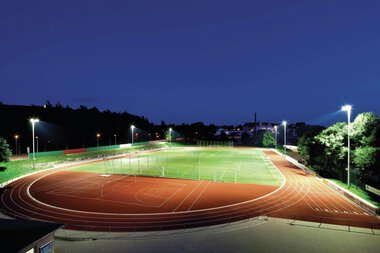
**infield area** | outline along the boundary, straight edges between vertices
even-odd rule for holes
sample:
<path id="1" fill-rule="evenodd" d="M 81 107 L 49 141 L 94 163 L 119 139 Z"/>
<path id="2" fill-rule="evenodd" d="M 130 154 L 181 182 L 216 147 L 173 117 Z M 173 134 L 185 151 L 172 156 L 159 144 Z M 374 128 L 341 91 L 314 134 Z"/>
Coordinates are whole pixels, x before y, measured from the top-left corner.
<path id="1" fill-rule="evenodd" d="M 273 164 L 264 154 L 262 150 L 258 149 L 234 148 L 206 148 L 180 147 L 150 152 L 136 153 L 127 157 L 109 160 L 105 160 L 95 163 L 89 163 L 70 169 L 72 171 L 96 173 L 105 175 L 112 174 L 131 176 L 144 176 L 182 179 L 201 180 L 207 180 L 215 182 L 249 183 L 265 185 L 279 186 L 283 179 L 277 168 Z"/>
<path id="2" fill-rule="evenodd" d="M 344 224 L 348 221 L 354 226 L 380 228 L 379 219 L 325 185 L 316 178 L 307 174 L 274 152 L 257 149 L 235 148 L 231 149 L 189 148 L 173 149 L 141 153 L 111 160 L 104 160 L 47 171 L 32 175 L 19 180 L 9 185 L 9 189 L 2 195 L 1 202 L 2 209 L 5 213 L 15 217 L 39 219 L 65 224 L 67 228 L 104 231 L 134 231 L 182 228 L 216 224 L 245 219 L 261 215 L 321 222 Z"/>

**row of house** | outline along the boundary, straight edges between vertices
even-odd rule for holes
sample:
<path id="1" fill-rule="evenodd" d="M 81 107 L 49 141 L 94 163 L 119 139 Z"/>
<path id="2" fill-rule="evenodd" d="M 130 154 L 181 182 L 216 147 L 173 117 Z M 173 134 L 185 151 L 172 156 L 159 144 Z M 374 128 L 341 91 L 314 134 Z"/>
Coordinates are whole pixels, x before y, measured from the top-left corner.
<path id="1" fill-rule="evenodd" d="M 248 122 L 241 126 L 242 127 L 228 128 L 230 129 L 224 128 L 220 128 L 216 130 L 215 136 L 219 136 L 223 134 L 234 139 L 239 139 L 245 133 L 246 133 L 250 136 L 254 136 L 257 132 L 265 131 L 269 131 L 273 133 L 275 133 L 275 126 L 277 126 L 277 130 L 279 135 L 284 127 L 279 123 L 268 122 L 264 122 L 258 121 L 260 122 Z M 291 124 L 287 125 L 287 135 L 291 136 L 292 137 L 297 137 L 297 130 L 300 126 L 304 126 L 306 124 L 302 122 L 301 123 Z"/>

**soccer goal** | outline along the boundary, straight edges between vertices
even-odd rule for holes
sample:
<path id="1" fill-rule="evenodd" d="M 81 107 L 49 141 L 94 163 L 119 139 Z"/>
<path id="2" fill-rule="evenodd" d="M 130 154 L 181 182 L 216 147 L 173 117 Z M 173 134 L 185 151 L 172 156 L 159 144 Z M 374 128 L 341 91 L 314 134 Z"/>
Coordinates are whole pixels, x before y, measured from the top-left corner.
<path id="1" fill-rule="evenodd" d="M 233 147 L 233 142 L 231 141 L 207 141 L 201 140 L 203 141 L 197 141 L 197 147 L 209 147 L 218 148 Z"/>

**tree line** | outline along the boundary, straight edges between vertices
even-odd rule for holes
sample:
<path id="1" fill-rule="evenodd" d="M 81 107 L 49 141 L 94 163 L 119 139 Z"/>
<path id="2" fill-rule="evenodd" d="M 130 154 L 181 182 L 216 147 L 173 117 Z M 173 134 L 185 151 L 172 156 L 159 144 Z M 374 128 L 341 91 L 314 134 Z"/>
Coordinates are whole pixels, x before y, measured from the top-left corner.
<path id="1" fill-rule="evenodd" d="M 130 143 L 132 138 L 131 125 L 136 127 L 133 132 L 134 138 L 134 142 L 141 142 L 160 139 L 165 139 L 167 131 L 170 127 L 173 128 L 173 138 L 192 140 L 213 140 L 217 128 L 214 124 L 206 125 L 201 122 L 197 122 L 190 124 L 183 124 L 177 125 L 171 124 L 167 124 L 162 120 L 159 125 L 149 121 L 146 117 L 134 115 L 127 112 L 112 112 L 109 110 L 101 111 L 95 107 L 89 108 L 82 105 L 75 109 L 68 106 L 64 106 L 59 103 L 52 105 L 48 100 L 44 106 L 32 106 L 7 105 L 0 103 L 0 117 L 1 119 L 0 134 L 8 144 L 14 155 L 15 153 L 17 144 L 18 153 L 26 153 L 27 147 L 32 147 L 32 129 L 29 119 L 33 117 L 39 118 L 40 122 L 36 123 L 35 128 L 35 136 L 38 137 L 38 148 L 39 152 L 87 147 L 101 146 L 125 143 Z M 16 141 L 15 135 L 19 136 Z"/>
<path id="2" fill-rule="evenodd" d="M 358 115 L 350 125 L 349 130 L 347 123 L 340 122 L 322 130 L 316 129 L 304 133 L 298 140 L 298 151 L 310 167 L 317 171 L 320 175 L 324 176 L 337 178 L 346 183 L 347 176 L 348 154 L 348 132 L 350 139 L 350 157 L 351 173 L 352 182 L 358 187 L 364 187 L 364 184 L 380 185 L 379 179 L 380 173 L 380 121 L 378 116 L 371 112 L 366 112 Z"/>

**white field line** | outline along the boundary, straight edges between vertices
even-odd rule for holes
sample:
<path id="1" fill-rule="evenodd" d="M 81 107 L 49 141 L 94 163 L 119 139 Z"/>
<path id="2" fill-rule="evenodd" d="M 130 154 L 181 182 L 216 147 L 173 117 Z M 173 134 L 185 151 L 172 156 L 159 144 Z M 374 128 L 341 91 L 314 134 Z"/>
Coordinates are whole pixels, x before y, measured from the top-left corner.
<path id="1" fill-rule="evenodd" d="M 32 184 L 33 184 L 40 179 L 56 172 L 53 172 L 36 179 L 28 185 L 27 189 L 27 193 L 30 199 L 40 204 L 51 208 L 65 211 L 69 211 L 77 213 L 92 214 L 98 214 L 112 216 L 119 216 L 117 215 L 126 216 L 137 216 L 135 215 L 141 216 L 158 215 L 162 215 L 173 214 L 173 212 L 148 213 L 144 214 L 132 213 L 125 214 L 127 213 L 112 213 L 96 212 L 82 211 L 69 209 L 55 206 L 47 204 L 36 199 L 30 194 L 30 188 Z M 274 194 L 283 188 L 285 184 L 286 180 L 284 176 L 280 170 L 279 172 L 282 176 L 284 179 L 281 185 L 275 190 L 267 194 L 254 199 L 249 200 L 233 204 L 222 206 L 202 209 L 185 211 L 177 212 L 174 214 L 195 213 L 206 212 L 237 206 L 248 203 L 254 202 L 264 198 L 266 198 L 271 195 Z"/>
<path id="2" fill-rule="evenodd" d="M 172 212 L 175 212 L 184 202 L 197 188 L 198 190 L 198 187 L 205 181 L 200 181 L 200 183 L 194 188 L 193 189 L 183 200 Z"/>
<path id="3" fill-rule="evenodd" d="M 201 196 L 202 194 L 203 196 L 203 194 L 208 187 L 211 183 L 211 181 L 209 181 L 206 186 L 203 190 L 198 196 L 191 206 L 188 208 L 188 211 L 191 209 Z"/>

